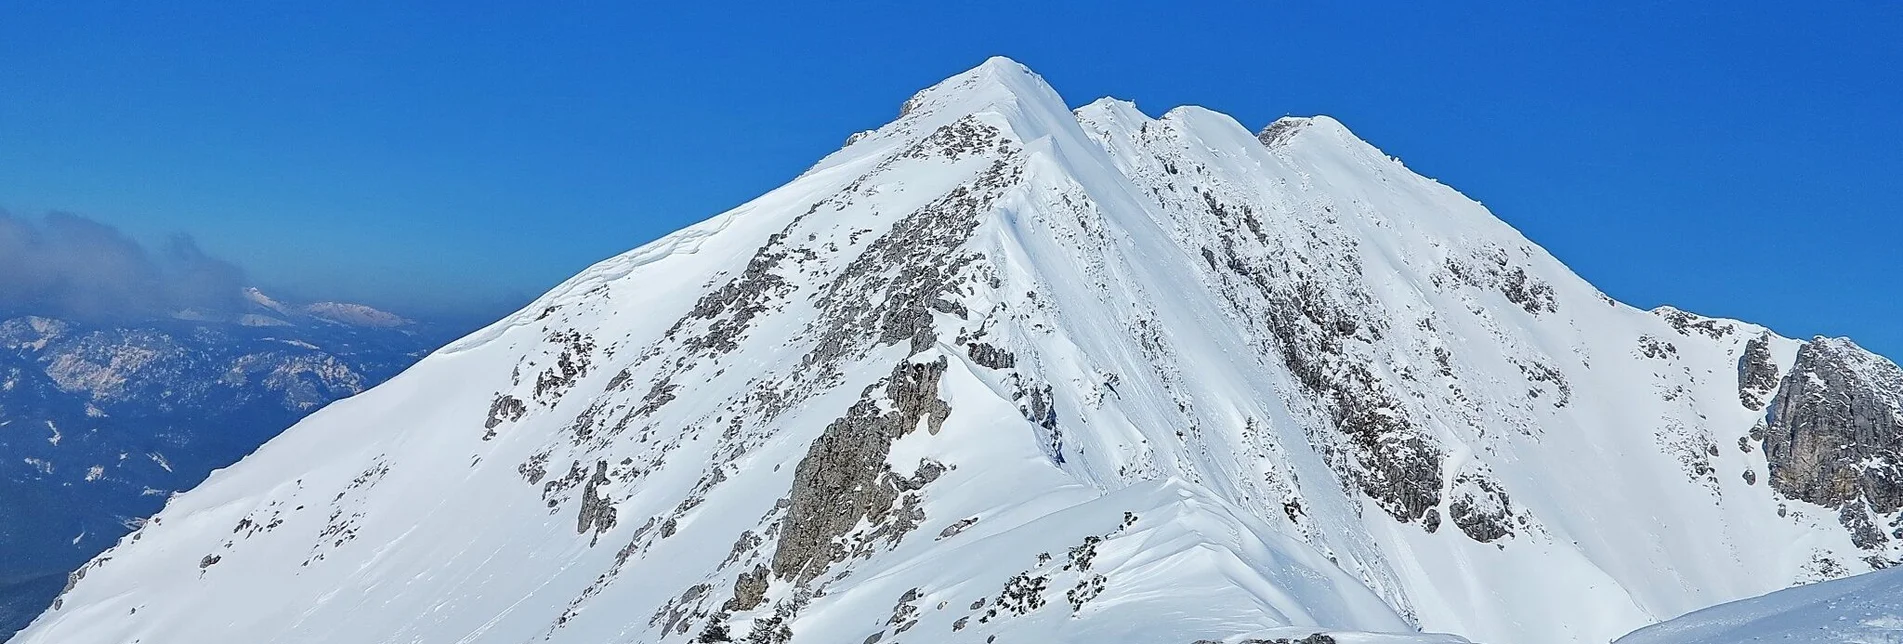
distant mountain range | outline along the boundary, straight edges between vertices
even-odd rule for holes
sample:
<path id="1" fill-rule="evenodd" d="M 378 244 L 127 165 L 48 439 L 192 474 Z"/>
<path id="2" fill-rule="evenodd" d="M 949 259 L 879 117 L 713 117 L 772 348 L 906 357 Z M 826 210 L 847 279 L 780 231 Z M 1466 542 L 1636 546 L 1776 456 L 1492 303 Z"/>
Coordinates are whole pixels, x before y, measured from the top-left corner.
<path id="1" fill-rule="evenodd" d="M 293 326 L 318 322 L 360 328 L 393 329 L 418 326 L 416 322 L 391 313 L 360 304 L 336 302 L 318 302 L 300 306 L 290 306 L 279 302 L 255 288 L 246 288 L 244 292 L 245 301 L 256 308 L 239 316 L 236 321 L 245 326 Z"/>
<path id="2" fill-rule="evenodd" d="M 168 319 L 99 322 L 26 315 L 0 317 L 0 500 L 0 639 L 19 629 L 53 600 L 74 570 L 160 509 L 171 494 L 193 487 L 215 469 L 229 465 L 299 419 L 330 402 L 357 393 L 392 376 L 427 353 L 444 335 L 441 329 L 364 305 L 334 302 L 289 305 L 254 289 L 245 289 L 244 309 L 214 315 L 185 310 Z"/>

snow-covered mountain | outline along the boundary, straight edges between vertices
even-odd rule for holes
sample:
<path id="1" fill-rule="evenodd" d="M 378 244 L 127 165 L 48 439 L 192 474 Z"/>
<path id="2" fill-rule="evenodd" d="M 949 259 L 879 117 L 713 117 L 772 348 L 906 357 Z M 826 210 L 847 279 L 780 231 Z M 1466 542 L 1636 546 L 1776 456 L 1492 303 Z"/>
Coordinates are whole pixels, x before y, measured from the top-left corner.
<path id="1" fill-rule="evenodd" d="M 79 320 L 27 315 L 0 318 L 0 499 L 0 605 L 0 638 L 23 627 L 55 599 L 68 575 L 117 541 L 164 504 L 167 495 L 198 485 L 213 469 L 229 465 L 299 419 L 331 401 L 355 394 L 401 371 L 436 345 L 421 324 L 404 328 L 355 326 L 270 308 L 276 302 L 251 289 L 255 310 L 143 320 Z"/>
<path id="2" fill-rule="evenodd" d="M 131 642 L 1229 642 L 1604 642 L 1651 622 L 1790 585 L 1888 566 L 1901 558 L 1903 373 L 1846 340 L 1785 338 L 1749 323 L 1628 307 L 1602 294 L 1472 200 L 1409 170 L 1327 117 L 1282 119 L 1255 133 L 1222 114 L 1187 106 L 1153 118 L 1126 102 L 1102 99 L 1074 111 L 1034 73 L 996 58 L 911 97 L 894 123 L 860 134 L 792 182 L 733 210 L 592 267 L 517 313 L 438 352 L 376 389 L 326 408 L 187 494 L 74 576 L 63 598 L 16 641 L 33 644 Z"/>
<path id="3" fill-rule="evenodd" d="M 252 310 L 241 316 L 239 322 L 248 326 L 288 326 L 318 322 L 349 327 L 384 329 L 419 325 L 414 321 L 362 304 L 327 301 L 315 302 L 299 306 L 285 304 L 255 288 L 246 288 L 243 292 L 243 299 Z"/>

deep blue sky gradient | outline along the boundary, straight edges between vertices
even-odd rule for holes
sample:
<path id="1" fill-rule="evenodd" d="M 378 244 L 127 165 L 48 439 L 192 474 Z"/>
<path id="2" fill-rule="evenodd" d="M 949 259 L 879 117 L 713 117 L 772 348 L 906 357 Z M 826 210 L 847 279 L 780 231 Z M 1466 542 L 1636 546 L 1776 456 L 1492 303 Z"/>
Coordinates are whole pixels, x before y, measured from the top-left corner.
<path id="1" fill-rule="evenodd" d="M 1903 261 L 1897 258 L 1903 165 L 1903 3 L 1655 3 L 1610 10 L 1589 2 L 1477 8 L 1479 3 L 1189 3 L 1085 2 L 833 3 L 821 8 L 762 3 L 211 3 L 99 3 L 83 1 L 0 7 L 0 205 L 20 215 L 66 208 L 150 238 L 181 231 L 249 269 L 255 281 L 310 297 L 349 297 L 398 309 L 495 315 L 591 263 L 728 208 L 788 180 L 855 132 L 888 121 L 909 93 L 1000 53 L 1038 70 L 1075 106 L 1106 94 L 1134 100 L 1152 115 L 1189 102 L 1228 113 L 1254 128 L 1284 114 L 1329 113 L 1390 154 L 1480 200 L 1613 296 L 1644 307 L 1664 304 L 1765 323 L 1788 335 L 1846 334 L 1892 356 L 1903 356 Z"/>

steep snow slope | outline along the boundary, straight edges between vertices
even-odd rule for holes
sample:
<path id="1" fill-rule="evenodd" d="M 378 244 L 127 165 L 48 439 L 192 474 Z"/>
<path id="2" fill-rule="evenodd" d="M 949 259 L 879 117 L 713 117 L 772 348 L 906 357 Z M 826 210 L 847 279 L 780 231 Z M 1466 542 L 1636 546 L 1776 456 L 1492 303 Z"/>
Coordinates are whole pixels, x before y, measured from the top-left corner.
<path id="1" fill-rule="evenodd" d="M 1343 641 L 1457 641 L 1602 642 L 1644 624 L 1715 603 L 1895 561 L 1899 547 L 1875 526 L 1895 524 L 1885 447 L 1794 459 L 1763 446 L 1811 444 L 1829 432 L 1895 438 L 1894 365 L 1837 341 L 1795 342 L 1748 324 L 1614 303 L 1470 200 L 1401 166 L 1326 117 L 1277 121 L 1258 136 L 1218 113 L 1183 107 L 1155 119 L 1109 99 L 1072 112 L 1042 80 L 1011 61 L 996 59 L 913 96 L 894 123 L 859 135 L 791 183 L 734 210 L 593 267 L 516 314 L 435 354 L 387 384 L 321 412 L 190 493 L 93 565 L 20 642 L 519 642 L 1226 641 L 1333 633 Z M 1814 380 L 1804 415 L 1763 411 Z M 1856 481 L 1808 494 L 1798 480 Z"/>
<path id="2" fill-rule="evenodd" d="M 1640 630 L 1617 640 L 1617 644 L 1730 644 L 1755 641 L 1826 642 L 1853 644 L 1885 644 L 1903 641 L 1903 569 L 1893 569 L 1782 590 L 1763 596 L 1719 605 Z"/>

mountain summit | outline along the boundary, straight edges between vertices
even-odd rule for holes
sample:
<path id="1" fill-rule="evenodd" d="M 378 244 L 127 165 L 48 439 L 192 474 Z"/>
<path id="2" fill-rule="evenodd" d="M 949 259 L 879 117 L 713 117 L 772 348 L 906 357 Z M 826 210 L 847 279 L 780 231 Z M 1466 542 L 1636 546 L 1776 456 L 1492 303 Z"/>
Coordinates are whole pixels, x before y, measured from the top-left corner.
<path id="1" fill-rule="evenodd" d="M 1412 172 L 1327 117 L 1285 118 L 1254 132 L 1221 113 L 1183 106 L 1154 119 L 1127 102 L 1101 100 L 1074 111 L 1029 69 L 998 57 L 905 100 L 895 121 L 857 136 L 792 182 L 733 210 L 591 267 L 517 313 L 430 356 L 388 383 L 324 409 L 188 493 L 74 576 L 61 600 L 16 641 L 31 644 L 132 642 L 1203 642 L 1603 642 L 1651 622 L 1801 582 L 1885 567 L 1903 557 L 1898 524 L 1903 409 L 1896 365 L 1840 339 L 1792 340 L 1744 322 L 1633 308 L 1608 298 L 1470 199 Z"/>

